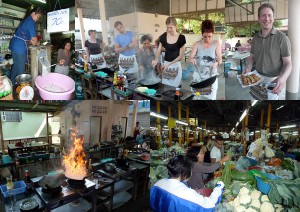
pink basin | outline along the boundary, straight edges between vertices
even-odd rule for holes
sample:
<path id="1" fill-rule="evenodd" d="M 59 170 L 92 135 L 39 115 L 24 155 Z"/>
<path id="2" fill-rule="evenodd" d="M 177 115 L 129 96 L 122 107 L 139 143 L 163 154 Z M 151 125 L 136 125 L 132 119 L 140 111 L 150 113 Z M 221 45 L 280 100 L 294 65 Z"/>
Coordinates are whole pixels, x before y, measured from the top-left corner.
<path id="1" fill-rule="evenodd" d="M 40 97 L 44 100 L 68 100 L 72 99 L 74 91 L 75 91 L 75 81 L 71 78 L 65 75 L 57 73 L 50 73 L 46 76 L 42 77 L 43 76 L 38 76 L 35 81 L 35 84 L 39 91 Z"/>

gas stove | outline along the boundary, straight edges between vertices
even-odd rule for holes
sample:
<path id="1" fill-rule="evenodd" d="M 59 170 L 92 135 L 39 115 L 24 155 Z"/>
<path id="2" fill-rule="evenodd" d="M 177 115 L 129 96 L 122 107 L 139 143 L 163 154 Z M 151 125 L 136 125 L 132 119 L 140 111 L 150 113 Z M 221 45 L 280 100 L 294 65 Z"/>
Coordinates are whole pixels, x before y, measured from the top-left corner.
<path id="1" fill-rule="evenodd" d="M 162 94 L 162 95 L 167 97 L 175 99 L 173 98 L 175 98 L 175 94 L 176 90 L 166 90 L 168 91 L 164 91 Z M 181 99 L 184 95 L 184 93 L 182 90 L 180 95 Z"/>

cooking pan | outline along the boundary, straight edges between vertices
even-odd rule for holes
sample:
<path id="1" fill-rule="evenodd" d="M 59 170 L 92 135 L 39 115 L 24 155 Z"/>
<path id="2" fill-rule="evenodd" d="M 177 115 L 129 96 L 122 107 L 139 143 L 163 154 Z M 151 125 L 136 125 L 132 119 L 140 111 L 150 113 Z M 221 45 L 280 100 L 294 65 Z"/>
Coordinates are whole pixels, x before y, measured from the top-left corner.
<path id="1" fill-rule="evenodd" d="M 193 88 L 199 89 L 204 88 L 205 88 L 212 85 L 215 81 L 217 77 L 217 75 L 214 76 L 200 82 L 193 82 L 189 85 Z"/>
<path id="2" fill-rule="evenodd" d="M 110 172 L 114 172 L 116 168 L 115 164 L 111 163 L 106 163 L 105 166 L 106 171 Z"/>
<path id="3" fill-rule="evenodd" d="M 159 78 L 152 80 L 151 81 L 147 79 L 143 79 L 139 81 L 139 83 L 142 87 L 143 86 L 150 88 L 156 88 L 159 84 L 161 81 L 161 79 Z"/>

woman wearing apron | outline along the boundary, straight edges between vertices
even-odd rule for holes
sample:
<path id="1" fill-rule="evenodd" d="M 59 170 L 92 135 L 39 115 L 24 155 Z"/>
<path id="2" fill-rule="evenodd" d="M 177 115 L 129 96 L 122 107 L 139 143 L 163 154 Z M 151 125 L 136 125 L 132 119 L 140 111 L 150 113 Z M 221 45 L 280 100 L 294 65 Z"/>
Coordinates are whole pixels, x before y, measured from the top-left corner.
<path id="1" fill-rule="evenodd" d="M 154 61 L 155 55 L 153 48 L 151 47 L 152 37 L 149 35 L 144 35 L 141 37 L 141 41 L 142 47 L 138 52 L 138 60 L 139 70 L 141 73 L 141 79 L 154 80 L 158 78 L 157 73 L 156 75 L 155 69 L 153 69 L 152 63 L 153 59 Z"/>
<path id="2" fill-rule="evenodd" d="M 115 37 L 115 51 L 119 53 L 119 73 L 121 74 L 125 74 L 130 78 L 136 78 L 137 76 L 138 70 L 138 66 L 137 62 L 136 55 L 137 40 L 136 40 L 134 32 L 130 31 L 126 31 L 124 26 L 121 21 L 116 21 L 114 25 L 115 29 L 120 33 Z"/>
<path id="3" fill-rule="evenodd" d="M 88 34 L 90 37 L 90 39 L 86 40 L 85 43 L 87 58 L 87 60 L 93 64 L 97 65 L 97 68 L 101 69 L 106 67 L 106 63 L 102 54 L 102 52 L 105 46 L 105 43 L 100 39 L 96 38 L 96 30 L 90 30 L 89 29 Z"/>
<path id="4" fill-rule="evenodd" d="M 179 34 L 176 30 L 177 23 L 175 17 L 168 17 L 166 21 L 167 31 L 159 37 L 159 46 L 157 51 L 155 61 L 154 59 L 151 65 L 156 66 L 159 61 L 162 50 L 162 48 L 165 48 L 165 56 L 162 62 L 162 83 L 175 87 L 177 87 L 180 85 L 182 76 L 182 70 L 180 60 L 184 57 L 185 46 L 186 40 L 184 35 Z"/>
<path id="5" fill-rule="evenodd" d="M 213 40 L 214 26 L 211 20 L 206 20 L 201 23 L 202 40 L 195 43 L 192 49 L 189 60 L 193 64 L 197 66 L 197 68 L 193 74 L 193 82 L 199 82 L 219 74 L 216 67 L 222 63 L 221 45 L 219 41 Z M 211 85 L 211 90 L 210 94 L 204 95 L 203 96 L 208 98 L 212 100 L 216 100 L 217 91 L 218 87 L 218 79 Z M 197 92 L 194 88 L 190 89 L 195 93 Z"/>
<path id="6" fill-rule="evenodd" d="M 58 73 L 65 74 L 63 75 L 68 75 L 69 73 L 69 65 L 72 66 L 74 65 L 72 64 L 70 64 L 71 53 L 70 48 L 71 50 L 71 42 L 68 40 L 64 42 L 63 49 L 59 49 L 58 52 L 57 59 L 57 63 L 58 63 L 55 68 L 55 72 Z"/>
<path id="7" fill-rule="evenodd" d="M 39 45 L 36 35 L 35 27 L 35 23 L 39 20 L 43 13 L 42 8 L 38 7 L 33 9 L 28 13 L 27 13 L 16 30 L 14 35 L 11 41 L 10 42 L 9 49 L 11 50 L 14 63 L 12 67 L 11 80 L 13 85 L 16 83 L 15 78 L 17 76 L 25 73 L 25 64 L 29 62 L 28 59 L 28 46 L 27 48 L 28 43 L 32 44 L 33 45 Z"/>

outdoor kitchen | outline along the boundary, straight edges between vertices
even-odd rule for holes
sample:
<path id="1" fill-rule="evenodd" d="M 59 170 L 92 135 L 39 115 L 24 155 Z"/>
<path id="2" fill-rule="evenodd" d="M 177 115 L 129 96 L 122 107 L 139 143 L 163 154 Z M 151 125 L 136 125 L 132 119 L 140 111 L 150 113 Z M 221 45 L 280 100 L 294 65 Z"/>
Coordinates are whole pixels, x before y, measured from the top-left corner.
<path id="1" fill-rule="evenodd" d="M 1 192 L 0 211 L 115 211 L 127 209 L 128 205 L 142 198 L 148 199 L 148 180 L 150 164 L 150 149 L 149 144 L 150 136 L 147 134 L 150 128 L 150 101 L 98 101 L 83 101 L 30 103 L 5 101 L 0 104 L 1 118 L 1 151 L 0 176 Z"/>

